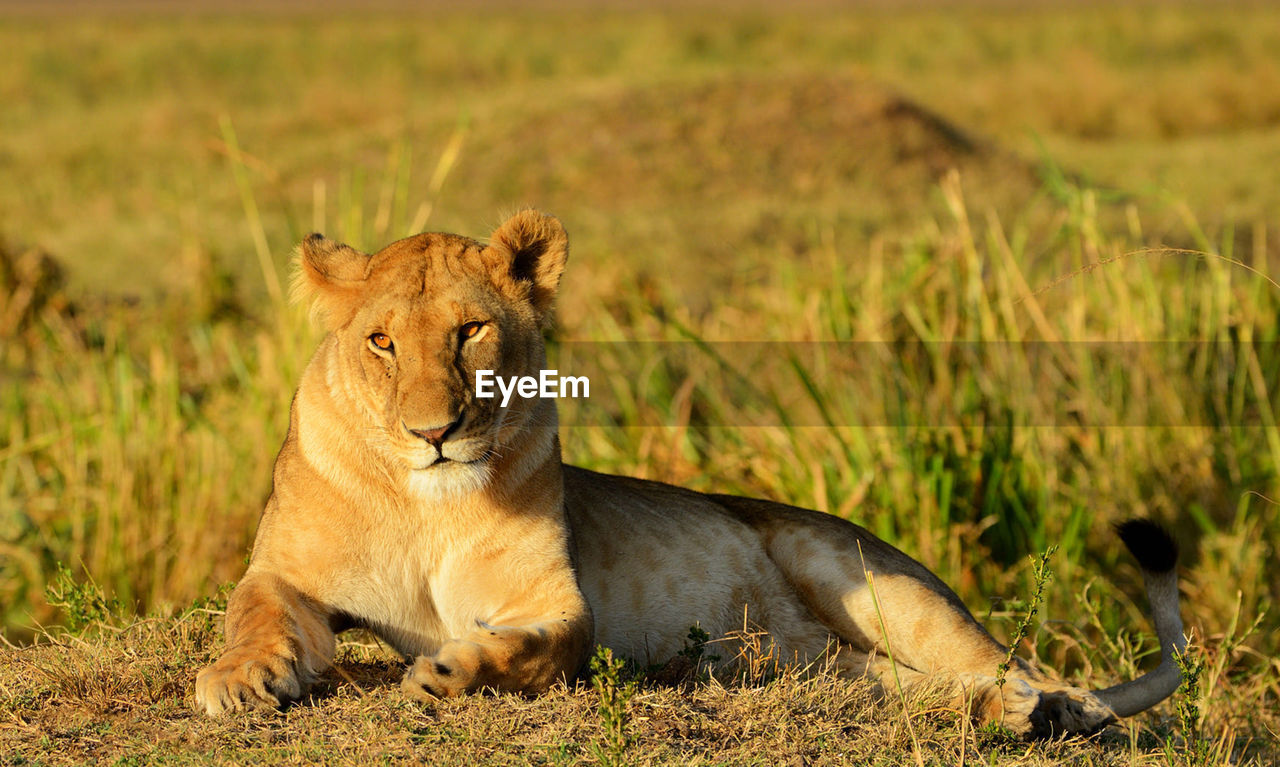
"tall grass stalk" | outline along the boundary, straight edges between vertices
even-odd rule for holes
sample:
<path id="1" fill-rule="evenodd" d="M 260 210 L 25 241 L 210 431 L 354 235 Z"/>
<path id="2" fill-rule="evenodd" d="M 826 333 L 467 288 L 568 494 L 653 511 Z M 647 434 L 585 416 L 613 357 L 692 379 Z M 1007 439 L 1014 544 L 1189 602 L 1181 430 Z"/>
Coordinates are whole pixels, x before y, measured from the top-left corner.
<path id="1" fill-rule="evenodd" d="M 229 153 L 232 169 L 254 245 L 263 281 L 269 296 L 278 307 L 282 307 L 285 299 L 278 270 L 271 251 L 251 183 L 248 177 L 248 172 L 230 116 L 223 114 L 219 119 L 220 128 Z"/>
<path id="2" fill-rule="evenodd" d="M 896 691 L 903 710 L 903 715 L 912 744 L 912 754 L 918 766 L 923 767 L 924 762 L 919 743 L 912 720 L 912 712 L 909 708 L 893 652 L 886 624 L 875 585 L 874 573 L 866 569 L 863 559 L 863 573 L 885 646 L 884 650 L 889 662 Z M 862 559 L 861 545 L 859 543 L 859 555 Z"/>

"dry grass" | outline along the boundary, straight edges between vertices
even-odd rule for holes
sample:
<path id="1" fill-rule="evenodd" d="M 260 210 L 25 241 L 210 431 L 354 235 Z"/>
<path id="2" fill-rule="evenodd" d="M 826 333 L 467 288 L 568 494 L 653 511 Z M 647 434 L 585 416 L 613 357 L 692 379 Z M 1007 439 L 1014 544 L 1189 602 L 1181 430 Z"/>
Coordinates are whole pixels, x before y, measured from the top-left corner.
<path id="1" fill-rule="evenodd" d="M 0 650 L 0 744 L 7 764 L 154 763 L 315 763 L 552 764 L 671 764 L 901 764 L 916 748 L 924 764 L 990 763 L 1038 765 L 1075 764 L 1106 765 L 1165 764 L 1191 753 L 1166 715 L 1112 730 L 1097 737 L 1026 745 L 1009 742 L 993 731 L 976 731 L 928 690 L 881 700 L 865 682 L 841 680 L 818 669 L 806 675 L 793 670 L 759 680 L 714 679 L 671 681 L 669 674 L 622 673 L 639 684 L 622 702 L 628 712 L 625 747 L 610 752 L 601 693 L 585 682 L 532 699 L 511 695 L 487 695 L 423 704 L 401 695 L 397 682 L 405 667 L 362 634 L 348 635 L 333 668 L 310 697 L 278 714 L 246 714 L 215 721 L 193 711 L 190 681 L 196 670 L 216 653 L 220 639 L 213 613 L 197 609 L 172 620 L 152 620 L 116 628 L 99 626 L 86 637 L 55 634 L 28 648 Z M 1232 749 L 1247 762 L 1264 764 L 1277 757 L 1273 743 L 1224 742 L 1213 717 L 1206 723 L 1207 749 L 1216 764 Z"/>

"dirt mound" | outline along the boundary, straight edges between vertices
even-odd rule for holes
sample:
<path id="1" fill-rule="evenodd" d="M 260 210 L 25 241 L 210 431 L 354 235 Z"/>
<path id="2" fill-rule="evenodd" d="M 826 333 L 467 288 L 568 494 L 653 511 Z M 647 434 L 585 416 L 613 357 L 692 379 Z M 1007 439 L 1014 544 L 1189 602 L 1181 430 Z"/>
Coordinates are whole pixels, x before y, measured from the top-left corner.
<path id="1" fill-rule="evenodd" d="M 771 262 L 819 247 L 818 231 L 832 231 L 847 246 L 857 242 L 846 237 L 913 232 L 931 215 L 947 216 L 936 182 L 951 168 L 960 169 L 967 198 L 977 209 L 1019 210 L 1038 185 L 1031 166 L 958 128 L 940 116 L 876 83 L 832 76 L 791 74 L 730 77 L 587 92 L 562 101 L 508 104 L 478 118 L 445 196 L 462 211 L 531 205 L 559 214 L 570 226 L 576 252 L 590 259 L 591 269 L 570 270 L 569 279 L 591 295 L 610 295 L 617 284 L 650 279 L 684 302 L 700 305 L 716 302 L 726 280 L 749 280 L 771 273 Z"/>

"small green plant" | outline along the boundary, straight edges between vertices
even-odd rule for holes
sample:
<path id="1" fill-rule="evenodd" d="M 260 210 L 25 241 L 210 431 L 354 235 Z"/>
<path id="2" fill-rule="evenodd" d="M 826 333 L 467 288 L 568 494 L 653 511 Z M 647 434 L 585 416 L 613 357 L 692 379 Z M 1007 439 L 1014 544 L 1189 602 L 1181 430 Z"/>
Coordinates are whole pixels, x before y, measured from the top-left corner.
<path id="1" fill-rule="evenodd" d="M 1180 750 L 1170 741 L 1166 741 L 1165 747 L 1166 755 L 1170 763 L 1180 762 L 1190 766 L 1210 764 L 1210 740 L 1201 737 L 1200 728 L 1201 715 L 1200 708 L 1201 687 L 1200 680 L 1205 667 L 1203 655 L 1194 651 L 1189 644 L 1183 651 L 1174 653 L 1174 660 L 1180 672 L 1181 681 L 1175 695 L 1175 711 L 1183 741 Z"/>
<path id="2" fill-rule="evenodd" d="M 1025 637 L 1042 601 L 1044 590 L 1053 575 L 1048 566 L 1048 561 L 1057 550 L 1057 546 L 1050 546 L 1037 557 L 1032 558 L 1034 586 L 1033 593 L 1010 638 L 1006 658 L 998 665 L 995 682 L 998 688 L 1002 688 L 1005 683 L 1007 673 L 1013 664 L 1017 648 Z"/>
<path id="3" fill-rule="evenodd" d="M 598 647 L 590 663 L 592 674 L 591 683 L 599 698 L 598 711 L 603 730 L 603 742 L 593 746 L 593 751 L 601 764 L 613 766 L 624 764 L 624 754 L 631 740 L 628 730 L 629 717 L 628 704 L 636 690 L 636 682 L 632 680 L 623 681 L 626 668 L 625 663 L 614 657 L 611 648 Z"/>
<path id="4" fill-rule="evenodd" d="M 1025 744 L 1015 736 L 1011 730 L 998 721 L 988 721 L 974 729 L 974 742 L 981 749 L 989 753 L 990 764 L 997 764 L 1000 757 L 1010 750 L 1020 748 Z"/>
<path id="5" fill-rule="evenodd" d="M 688 661 L 692 669 L 691 673 L 696 676 L 703 667 L 713 665 L 721 661 L 721 655 L 707 651 L 707 646 L 711 641 L 711 635 L 698 625 L 690 626 L 684 648 L 678 652 L 678 657 Z"/>
<path id="6" fill-rule="evenodd" d="M 118 599 L 106 597 L 101 587 L 91 579 L 79 584 L 68 567 L 59 562 L 53 579 L 46 588 L 46 600 L 50 605 L 61 609 L 66 615 L 66 628 L 73 633 L 81 633 L 86 629 L 99 624 L 111 625 L 124 610 Z"/>
<path id="7" fill-rule="evenodd" d="M 688 631 L 686 644 L 683 649 L 679 651 L 678 655 L 687 659 L 697 665 L 704 657 L 706 644 L 710 641 L 710 635 L 698 625 L 693 625 Z M 706 656 L 710 659 L 719 659 L 715 656 Z"/>
<path id="8" fill-rule="evenodd" d="M 547 750 L 548 762 L 553 765 L 576 765 L 580 763 L 581 751 L 581 747 L 574 743 L 568 742 L 564 742 L 552 747 Z"/>

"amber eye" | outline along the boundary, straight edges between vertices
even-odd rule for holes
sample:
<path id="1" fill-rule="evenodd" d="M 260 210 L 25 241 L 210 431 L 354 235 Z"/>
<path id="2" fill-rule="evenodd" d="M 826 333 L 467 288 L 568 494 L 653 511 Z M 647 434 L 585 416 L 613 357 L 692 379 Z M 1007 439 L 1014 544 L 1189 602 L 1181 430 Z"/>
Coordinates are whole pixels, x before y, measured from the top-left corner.
<path id="1" fill-rule="evenodd" d="M 474 321 L 463 324 L 459 329 L 459 338 L 464 341 L 475 337 L 483 328 L 485 323 L 477 321 Z"/>
<path id="2" fill-rule="evenodd" d="M 372 345 L 378 349 L 384 351 L 393 351 L 393 343 L 388 335 L 381 333 L 375 333 L 370 336 L 369 340 Z"/>

